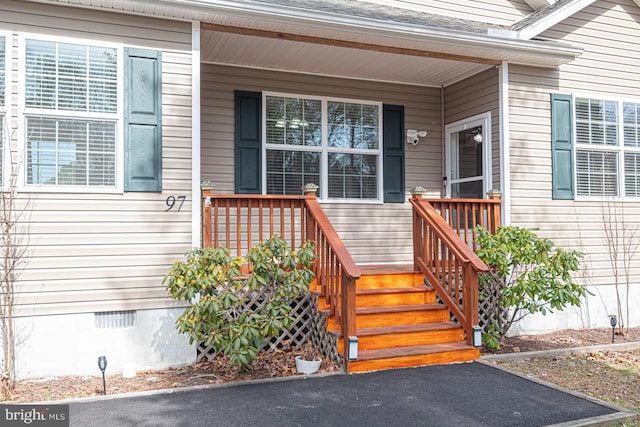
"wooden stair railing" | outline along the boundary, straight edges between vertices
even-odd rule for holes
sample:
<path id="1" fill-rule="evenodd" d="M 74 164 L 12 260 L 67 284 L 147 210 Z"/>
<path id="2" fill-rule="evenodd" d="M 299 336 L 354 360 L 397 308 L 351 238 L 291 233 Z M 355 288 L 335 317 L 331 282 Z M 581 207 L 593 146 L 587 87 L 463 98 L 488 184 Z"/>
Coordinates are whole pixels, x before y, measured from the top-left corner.
<path id="1" fill-rule="evenodd" d="M 478 328 L 478 274 L 489 271 L 489 267 L 480 260 L 470 247 L 430 203 L 419 195 L 414 195 L 410 200 L 413 210 L 414 268 L 424 275 L 465 331 L 466 341 L 469 345 L 480 344 L 473 342 L 474 329 Z"/>
<path id="2" fill-rule="evenodd" d="M 356 336 L 356 282 L 361 275 L 360 271 L 318 202 L 313 189 L 300 196 L 214 194 L 209 190 L 202 190 L 202 247 L 215 247 L 222 245 L 242 257 L 256 243 L 267 240 L 276 233 L 291 244 L 292 250 L 307 240 L 315 240 L 317 259 L 313 267 L 317 282 L 322 294 L 330 308 L 330 314 L 335 316 L 343 337 Z M 349 349 L 346 345 L 343 351 L 345 367 L 349 360 Z"/>
<path id="3" fill-rule="evenodd" d="M 445 220 L 454 231 L 474 250 L 478 249 L 475 241 L 476 233 L 472 230 L 477 226 L 481 226 L 488 230 L 491 234 L 495 234 L 501 221 L 501 201 L 499 193 L 490 193 L 490 199 L 426 199 L 431 205 Z"/>
<path id="4" fill-rule="evenodd" d="M 360 269 L 356 266 L 355 262 L 346 248 L 313 194 L 313 196 L 306 198 L 307 216 L 307 238 L 315 241 L 318 258 L 316 262 L 316 276 L 318 284 L 329 308 L 330 314 L 334 316 L 342 334 L 346 341 L 356 336 L 356 283 L 361 275 Z M 343 360 L 347 370 L 350 359 L 349 345 L 344 345 L 343 350 Z"/>

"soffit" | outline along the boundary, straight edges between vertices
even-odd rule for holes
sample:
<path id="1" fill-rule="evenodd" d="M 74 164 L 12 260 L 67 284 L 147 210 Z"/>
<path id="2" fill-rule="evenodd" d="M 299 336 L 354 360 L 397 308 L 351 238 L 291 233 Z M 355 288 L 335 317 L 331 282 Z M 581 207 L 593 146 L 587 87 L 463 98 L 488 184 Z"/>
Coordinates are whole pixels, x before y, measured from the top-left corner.
<path id="1" fill-rule="evenodd" d="M 34 0 L 43 3 L 60 4 L 180 20 L 195 20 L 203 23 L 202 39 L 202 61 L 257 67 L 438 86 L 446 85 L 504 61 L 546 67 L 554 67 L 572 60 L 581 53 L 580 49 L 550 41 L 519 40 L 501 35 L 487 34 L 489 24 L 421 13 L 415 13 L 362 2 L 338 0 L 119 0 Z M 337 46 L 322 41 L 337 41 Z"/>
<path id="2" fill-rule="evenodd" d="M 283 70 L 303 73 L 345 77 L 369 80 L 384 81 L 427 86 L 447 86 L 491 67 L 493 65 L 434 58 L 429 58 L 310 43 L 284 40 L 275 40 L 262 37 L 227 33 L 214 31 L 203 31 L 201 39 L 201 60 L 205 62 L 274 70 Z"/>

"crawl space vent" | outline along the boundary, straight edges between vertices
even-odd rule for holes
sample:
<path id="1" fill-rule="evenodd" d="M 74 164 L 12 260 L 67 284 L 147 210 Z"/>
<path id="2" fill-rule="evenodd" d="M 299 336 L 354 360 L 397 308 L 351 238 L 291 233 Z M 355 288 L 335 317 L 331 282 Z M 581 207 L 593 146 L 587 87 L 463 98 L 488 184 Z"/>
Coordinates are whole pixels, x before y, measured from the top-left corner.
<path id="1" fill-rule="evenodd" d="M 130 310 L 128 311 L 121 311 L 99 312 L 95 312 L 95 324 L 96 328 L 107 328 L 111 329 L 118 328 L 126 328 L 135 326 L 136 312 L 135 310 Z"/>

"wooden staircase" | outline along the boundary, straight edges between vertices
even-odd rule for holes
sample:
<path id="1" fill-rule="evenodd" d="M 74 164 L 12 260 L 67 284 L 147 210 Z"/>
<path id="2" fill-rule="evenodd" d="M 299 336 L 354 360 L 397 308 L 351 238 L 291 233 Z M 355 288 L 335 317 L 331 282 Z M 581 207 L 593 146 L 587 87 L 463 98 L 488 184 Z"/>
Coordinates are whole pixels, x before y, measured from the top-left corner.
<path id="1" fill-rule="evenodd" d="M 478 275 L 490 269 L 472 250 L 470 239 L 474 226 L 481 225 L 494 233 L 500 223 L 500 200 L 452 199 L 423 199 L 421 188 L 416 187 L 410 200 L 413 236 L 413 261 L 411 266 L 402 268 L 398 266 L 358 267 L 315 196 L 317 185 L 305 185 L 302 196 L 215 194 L 206 186 L 202 192 L 202 246 L 206 248 L 223 246 L 239 256 L 246 254 L 255 242 L 266 240 L 277 233 L 290 242 L 293 249 L 306 240 L 315 241 L 317 259 L 314 265 L 316 280 L 322 289 L 315 289 L 320 295 L 319 308 L 328 314 L 328 327 L 339 339 L 340 354 L 349 372 L 354 372 L 431 364 L 469 361 L 479 357 L 479 350 L 471 346 L 473 334 L 479 330 L 478 307 Z M 342 335 L 359 337 L 359 350 L 357 360 L 350 361 L 349 348 L 342 345 Z M 437 304 L 434 288 L 444 303 Z M 460 324 L 450 322 L 452 312 Z M 428 278 L 430 286 L 425 286 L 424 277 Z"/>
<path id="2" fill-rule="evenodd" d="M 471 361 L 479 357 L 479 349 L 466 344 L 462 327 L 456 323 L 450 321 L 450 312 L 447 306 L 436 302 L 436 294 L 433 288 L 425 284 L 424 275 L 414 272 L 409 266 L 361 266 L 362 277 L 357 281 L 356 296 L 356 335 L 358 339 L 359 355 L 357 361 L 348 362 L 348 373 L 435 364 Z M 338 337 L 338 351 L 342 354 L 344 342 L 334 316 L 328 316 L 327 329 Z M 329 310 L 321 296 L 319 302 L 319 311 L 329 314 Z"/>

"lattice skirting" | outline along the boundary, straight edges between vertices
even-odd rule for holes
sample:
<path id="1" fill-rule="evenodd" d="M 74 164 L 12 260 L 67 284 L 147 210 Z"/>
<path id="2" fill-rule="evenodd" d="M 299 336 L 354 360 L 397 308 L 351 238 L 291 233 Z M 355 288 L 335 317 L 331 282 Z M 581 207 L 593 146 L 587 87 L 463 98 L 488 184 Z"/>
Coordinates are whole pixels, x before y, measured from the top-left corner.
<path id="1" fill-rule="evenodd" d="M 313 346 L 322 354 L 324 358 L 337 364 L 342 369 L 344 369 L 344 361 L 342 356 L 337 349 L 337 336 L 329 333 L 327 329 L 327 315 L 320 313 L 317 308 L 318 306 L 318 295 L 311 295 L 313 307 L 312 313 L 313 321 L 312 320 L 313 330 L 310 339 Z"/>
<path id="2" fill-rule="evenodd" d="M 326 358 L 343 367 L 342 357 L 337 352 L 337 336 L 328 333 L 326 326 L 328 317 L 318 312 L 318 296 L 308 293 L 300 295 L 290 302 L 294 319 L 291 328 L 283 331 L 280 335 L 265 342 L 258 350 L 267 352 L 282 348 L 284 344 L 296 347 L 309 342 Z M 219 353 L 212 347 L 208 347 L 201 343 L 197 346 L 197 360 L 213 360 Z M 256 309 L 262 302 L 259 297 L 253 297 L 242 310 L 249 310 Z"/>
<path id="3" fill-rule="evenodd" d="M 487 327 L 493 322 L 499 325 L 503 325 L 507 322 L 509 315 L 509 311 L 499 306 L 498 299 L 498 293 L 501 290 L 497 287 L 486 289 L 486 297 L 480 296 L 479 305 L 479 324 L 485 333 L 487 331 Z"/>
<path id="4" fill-rule="evenodd" d="M 497 292 L 499 292 L 499 288 L 494 287 L 485 293 L 487 294 L 483 299 L 482 292 L 480 292 L 479 303 L 478 307 L 479 313 L 479 326 L 482 328 L 483 332 L 487 332 L 487 326 L 493 321 L 497 324 L 504 324 L 508 317 L 508 311 L 500 308 L 497 312 L 491 307 L 499 307 L 497 303 Z M 457 318 L 451 313 L 450 318 L 451 322 L 459 323 Z M 462 284 L 462 279 L 460 276 L 459 285 L 460 296 L 462 294 L 463 287 Z M 436 302 L 443 303 L 443 301 L 438 293 L 436 291 Z M 458 303 L 462 304 L 462 297 Z M 501 318 L 501 322 L 497 321 Z"/>

